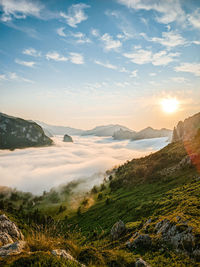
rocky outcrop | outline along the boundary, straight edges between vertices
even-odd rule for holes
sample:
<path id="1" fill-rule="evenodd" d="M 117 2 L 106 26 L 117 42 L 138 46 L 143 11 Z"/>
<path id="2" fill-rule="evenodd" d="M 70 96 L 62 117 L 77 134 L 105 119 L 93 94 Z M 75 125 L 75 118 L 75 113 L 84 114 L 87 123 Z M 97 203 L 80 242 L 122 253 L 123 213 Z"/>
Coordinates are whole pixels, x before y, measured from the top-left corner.
<path id="1" fill-rule="evenodd" d="M 197 134 L 200 129 L 200 112 L 188 118 L 183 121 L 180 121 L 174 129 L 173 132 L 172 142 L 180 141 L 184 141 L 193 139 Z"/>
<path id="2" fill-rule="evenodd" d="M 1 247 L 0 248 L 0 257 L 6 257 L 8 256 L 20 254 L 24 250 L 26 246 L 26 242 L 24 241 L 17 241 L 17 242 L 5 245 Z"/>
<path id="3" fill-rule="evenodd" d="M 24 241 L 24 237 L 22 233 L 19 229 L 14 222 L 10 221 L 6 215 L 4 214 L 2 215 L 0 215 L 0 257 L 4 257 L 14 255 L 20 254 L 24 249 L 26 246 L 26 242 Z"/>
<path id="4" fill-rule="evenodd" d="M 66 134 L 65 134 L 63 138 L 63 142 L 73 142 L 73 141 L 72 137 Z"/>
<path id="5" fill-rule="evenodd" d="M 150 267 L 150 265 L 142 259 L 140 258 L 138 259 L 137 260 L 135 264 L 135 267 Z"/>
<path id="6" fill-rule="evenodd" d="M 42 128 L 34 122 L 25 120 L 18 118 L 6 115 L 7 114 L 0 113 L 0 149 L 10 149 L 21 148 L 30 147 L 43 146 L 50 145 L 52 144 L 52 140 L 44 134 L 44 132 Z"/>
<path id="7" fill-rule="evenodd" d="M 136 237 L 136 238 L 132 240 L 127 242 L 126 245 L 129 248 L 142 249 L 146 249 L 150 248 L 152 244 L 152 240 L 150 236 L 147 234 L 139 234 L 137 232 L 133 238 Z"/>
<path id="8" fill-rule="evenodd" d="M 85 267 L 85 265 L 80 263 L 75 259 L 70 254 L 65 251 L 67 250 L 61 249 L 54 249 L 56 250 L 52 250 L 51 253 L 55 256 L 63 257 L 63 258 L 76 263 L 82 267 Z"/>
<path id="9" fill-rule="evenodd" d="M 5 244 L 7 239 L 7 243 L 9 243 L 9 241 L 24 240 L 24 237 L 22 233 L 19 229 L 14 222 L 10 221 L 5 214 L 1 215 L 0 216 L 0 241 Z"/>
<path id="10" fill-rule="evenodd" d="M 178 224 L 167 219 L 164 219 L 156 224 L 155 229 L 155 233 L 161 236 L 162 241 L 167 244 L 170 244 L 173 248 L 186 251 L 192 253 L 196 248 L 196 238 L 193 232 L 193 228 L 190 226 L 188 226 L 186 222 L 182 222 L 179 219 L 180 223 Z"/>
<path id="11" fill-rule="evenodd" d="M 120 236 L 126 232 L 126 227 L 124 223 L 122 222 L 124 221 L 119 220 L 121 221 L 116 222 L 113 226 L 111 230 L 111 238 L 114 240 L 118 239 Z"/>

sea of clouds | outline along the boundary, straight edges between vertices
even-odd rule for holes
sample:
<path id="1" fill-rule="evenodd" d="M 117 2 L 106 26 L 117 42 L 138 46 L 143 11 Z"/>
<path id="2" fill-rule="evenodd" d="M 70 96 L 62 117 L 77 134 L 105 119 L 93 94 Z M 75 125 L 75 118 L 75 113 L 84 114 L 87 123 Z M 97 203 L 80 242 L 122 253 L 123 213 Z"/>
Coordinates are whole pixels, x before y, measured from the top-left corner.
<path id="1" fill-rule="evenodd" d="M 167 145 L 167 138 L 158 138 L 133 141 L 126 140 L 124 141 L 116 141 L 111 138 L 105 137 L 83 136 L 73 136 L 74 143 L 64 143 L 61 136 L 53 137 L 54 145 L 50 147 L 36 148 L 17 149 L 13 151 L 5 150 L 0 150 L 0 186 L 7 186 L 24 191 L 28 191 L 36 194 L 40 194 L 45 190 L 47 191 L 53 187 L 57 187 L 61 184 L 66 184 L 72 181 L 79 180 L 85 180 L 84 186 L 88 189 L 92 188 L 93 185 L 101 183 L 104 177 L 104 172 L 109 169 L 133 158 L 141 157 L 157 150 Z"/>

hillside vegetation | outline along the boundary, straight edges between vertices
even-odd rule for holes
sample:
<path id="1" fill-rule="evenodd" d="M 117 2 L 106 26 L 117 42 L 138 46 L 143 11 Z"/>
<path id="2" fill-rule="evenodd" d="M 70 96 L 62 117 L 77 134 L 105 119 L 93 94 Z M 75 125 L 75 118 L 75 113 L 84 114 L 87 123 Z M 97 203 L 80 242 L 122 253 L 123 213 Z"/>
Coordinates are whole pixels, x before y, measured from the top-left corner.
<path id="1" fill-rule="evenodd" d="M 80 263 L 89 266 L 137 266 L 138 258 L 143 260 L 151 266 L 200 266 L 200 197 L 200 132 L 198 132 L 193 140 L 174 142 L 154 154 L 138 159 L 134 159 L 115 169 L 108 172 L 108 177 L 100 187 L 95 187 L 85 195 L 75 196 L 71 195 L 74 184 L 64 188 L 58 192 L 54 190 L 39 197 L 32 196 L 31 194 L 14 191 L 4 188 L 0 196 L 0 206 L 2 213 L 6 213 L 11 220 L 15 222 L 22 231 L 27 242 L 27 248 L 19 255 L 1 259 L 0 263 L 4 266 L 80 266 Z M 50 252 L 54 249 L 64 249 L 79 262 L 71 262 L 62 257 L 56 257 Z M 126 225 L 121 224 L 123 231 L 117 232 L 117 225 L 112 229 L 113 225 L 120 220 Z M 112 234 L 115 230 L 118 236 L 114 238 Z"/>

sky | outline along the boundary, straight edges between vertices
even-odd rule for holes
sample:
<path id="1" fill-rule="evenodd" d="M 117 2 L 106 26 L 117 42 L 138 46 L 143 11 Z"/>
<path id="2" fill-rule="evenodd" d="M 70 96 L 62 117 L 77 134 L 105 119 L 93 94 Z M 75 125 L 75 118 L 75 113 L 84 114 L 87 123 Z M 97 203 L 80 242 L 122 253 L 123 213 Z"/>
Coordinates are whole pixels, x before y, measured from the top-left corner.
<path id="1" fill-rule="evenodd" d="M 69 126 L 77 128 L 88 129 L 97 125 L 120 124 L 135 130 L 139 130 L 147 126 L 158 128 L 166 127 L 171 128 L 179 121 L 200 111 L 200 0 L 86 0 L 82 1 L 72 0 L 0 0 L 0 112 L 27 119 L 38 120 L 51 124 Z M 177 99 L 179 105 L 175 112 L 169 113 L 162 111 L 161 104 L 163 99 Z"/>

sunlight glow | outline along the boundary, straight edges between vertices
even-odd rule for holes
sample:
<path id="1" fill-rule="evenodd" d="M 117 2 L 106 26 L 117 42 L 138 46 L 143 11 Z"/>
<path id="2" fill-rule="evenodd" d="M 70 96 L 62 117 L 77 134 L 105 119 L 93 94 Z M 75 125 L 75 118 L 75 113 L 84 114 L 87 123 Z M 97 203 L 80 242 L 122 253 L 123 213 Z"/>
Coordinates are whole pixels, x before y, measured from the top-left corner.
<path id="1" fill-rule="evenodd" d="M 179 106 L 179 101 L 175 98 L 165 98 L 167 99 L 163 99 L 161 102 L 161 105 L 164 112 L 169 113 L 173 113 L 177 111 Z"/>

